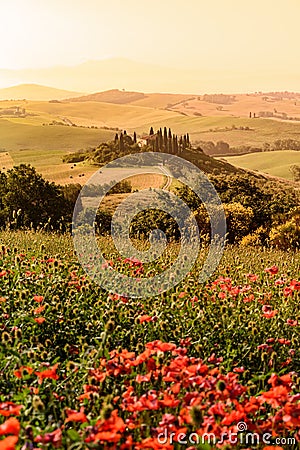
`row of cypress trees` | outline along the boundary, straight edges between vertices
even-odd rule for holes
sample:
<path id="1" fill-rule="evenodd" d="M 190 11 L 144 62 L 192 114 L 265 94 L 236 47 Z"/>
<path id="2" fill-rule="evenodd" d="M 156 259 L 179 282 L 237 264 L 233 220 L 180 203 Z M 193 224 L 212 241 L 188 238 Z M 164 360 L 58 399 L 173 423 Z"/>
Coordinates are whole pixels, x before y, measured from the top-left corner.
<path id="1" fill-rule="evenodd" d="M 185 150 L 191 147 L 189 135 L 188 133 L 181 135 L 178 139 L 178 136 L 172 132 L 171 128 L 164 127 L 164 129 L 159 128 L 155 134 L 153 127 L 151 127 L 148 135 L 143 138 L 147 142 L 147 146 L 152 148 L 153 151 L 158 152 L 163 152 L 173 154 L 180 154 Z M 118 135 L 118 132 L 115 136 L 115 144 L 118 144 L 120 151 L 124 151 L 126 142 L 128 145 L 136 144 L 138 141 L 136 132 L 133 133 L 133 137 L 129 136 L 125 130 Z"/>

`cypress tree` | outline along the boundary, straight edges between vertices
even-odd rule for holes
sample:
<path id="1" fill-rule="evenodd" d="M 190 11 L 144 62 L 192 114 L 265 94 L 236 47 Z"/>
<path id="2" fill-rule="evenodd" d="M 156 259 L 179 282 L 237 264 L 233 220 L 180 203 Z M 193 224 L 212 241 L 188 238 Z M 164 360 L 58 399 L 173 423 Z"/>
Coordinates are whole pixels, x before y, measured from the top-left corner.
<path id="1" fill-rule="evenodd" d="M 160 151 L 160 137 L 159 130 L 157 130 L 156 135 L 156 144 L 155 142 L 156 147 L 156 151 Z"/>
<path id="2" fill-rule="evenodd" d="M 164 127 L 164 131 L 163 142 L 164 149 L 167 153 L 168 149 L 168 140 L 167 129 L 168 128 Z"/>
<path id="3" fill-rule="evenodd" d="M 137 142 L 137 138 L 135 130 L 133 134 L 133 140 L 135 144 Z"/>
<path id="4" fill-rule="evenodd" d="M 119 149 L 121 152 L 124 151 L 124 145 L 123 134 L 121 131 L 119 142 Z"/>
<path id="5" fill-rule="evenodd" d="M 181 153 L 183 149 L 183 140 L 181 135 L 179 141 L 179 147 Z"/>
<path id="6" fill-rule="evenodd" d="M 154 133 L 153 127 L 151 126 L 149 133 L 149 135 L 153 135 Z"/>
<path id="7" fill-rule="evenodd" d="M 119 139 L 118 133 L 116 133 L 114 141 L 116 142 L 114 143 L 117 143 Z"/>
<path id="8" fill-rule="evenodd" d="M 175 144 L 176 154 L 179 154 L 178 142 L 178 138 L 176 134 L 175 139 Z"/>
<path id="9" fill-rule="evenodd" d="M 128 131 L 124 130 L 124 135 L 127 135 L 127 132 Z"/>
<path id="10" fill-rule="evenodd" d="M 176 138 L 174 133 L 173 135 L 172 141 L 173 153 L 175 154 L 177 153 L 176 146 Z"/>
<path id="11" fill-rule="evenodd" d="M 159 148 L 161 152 L 163 149 L 163 137 L 162 130 L 160 127 L 159 134 Z"/>

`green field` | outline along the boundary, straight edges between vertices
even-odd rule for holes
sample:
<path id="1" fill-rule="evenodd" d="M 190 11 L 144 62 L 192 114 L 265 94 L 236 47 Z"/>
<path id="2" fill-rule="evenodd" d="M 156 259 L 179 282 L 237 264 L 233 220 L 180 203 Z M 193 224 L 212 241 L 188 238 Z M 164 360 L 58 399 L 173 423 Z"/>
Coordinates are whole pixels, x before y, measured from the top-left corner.
<path id="1" fill-rule="evenodd" d="M 289 139 L 300 140 L 300 122 L 291 122 L 266 119 L 250 119 L 245 117 L 213 116 L 196 117 L 191 115 L 184 115 L 179 112 L 160 109 L 163 101 L 177 99 L 166 95 L 156 94 L 152 99 L 151 107 L 140 106 L 129 104 L 124 105 L 96 102 L 61 102 L 57 103 L 30 101 L 1 101 L 1 108 L 10 108 L 18 106 L 26 110 L 26 117 L 3 116 L 0 120 L 0 166 L 4 171 L 16 164 L 25 163 L 34 165 L 47 179 L 60 183 L 83 182 L 81 176 L 87 177 L 96 170 L 93 166 L 81 163 L 74 166 L 62 162 L 63 156 L 67 153 L 90 147 L 96 147 L 101 143 L 113 138 L 116 131 L 112 129 L 105 129 L 102 127 L 125 129 L 131 134 L 135 130 L 140 137 L 148 133 L 151 125 L 155 129 L 166 126 L 172 128 L 173 132 L 179 135 L 189 133 L 191 141 L 195 144 L 199 141 L 211 141 L 216 142 L 222 140 L 233 146 L 248 145 L 261 146 L 266 142 L 271 144 L 278 139 Z M 286 178 L 290 178 L 289 165 L 299 163 L 299 155 L 294 152 L 285 152 L 283 161 L 281 152 L 274 152 L 270 155 L 255 155 L 236 160 L 228 158 L 228 162 L 253 170 L 258 170 Z M 48 125 L 53 122 L 69 121 L 78 126 Z M 249 127 L 249 130 L 239 130 L 238 127 Z"/>
<path id="2" fill-rule="evenodd" d="M 15 125 L 39 125 L 64 118 L 70 120 L 77 125 L 85 126 L 114 127 L 126 129 L 130 132 L 136 131 L 141 135 L 149 132 L 150 125 L 156 129 L 165 126 L 170 127 L 177 134 L 189 133 L 192 141 L 202 140 L 215 142 L 223 140 L 234 146 L 246 145 L 261 146 L 266 142 L 271 143 L 278 139 L 291 139 L 300 140 L 300 122 L 283 121 L 260 118 L 252 119 L 239 116 L 222 116 L 212 115 L 200 117 L 189 115 L 184 115 L 178 112 L 161 109 L 157 99 L 157 106 L 149 107 L 130 105 L 124 105 L 96 102 L 63 102 L 59 103 L 39 102 L 1 102 L 3 107 L 21 106 L 30 114 L 24 118 L 9 119 L 10 125 L 6 121 L 7 131 L 2 123 L 0 129 L 1 137 L 7 147 L 16 145 L 14 138 L 15 132 L 21 138 L 17 142 L 24 147 L 32 147 L 27 145 L 29 129 L 23 127 L 17 130 L 10 129 L 12 121 Z M 69 144 L 74 146 L 78 139 L 89 145 L 95 135 L 95 130 L 81 128 L 67 132 L 64 127 L 63 136 L 56 132 L 56 138 L 60 140 L 65 137 Z M 43 127 L 41 138 L 47 142 L 53 132 L 45 129 L 50 127 Z M 238 127 L 249 127 L 249 130 L 239 130 Z M 233 125 L 238 129 L 232 129 Z M 0 143 L 0 147 L 5 145 Z"/>
<path id="3" fill-rule="evenodd" d="M 192 142 L 199 140 L 216 142 L 222 140 L 227 142 L 232 146 L 250 145 L 257 146 L 262 146 L 265 142 L 272 143 L 278 139 L 291 139 L 300 140 L 300 123 L 286 122 L 259 118 L 255 119 L 251 119 L 236 117 L 196 117 L 179 115 L 164 121 L 154 122 L 153 126 L 156 128 L 163 126 L 171 127 L 174 132 L 178 134 L 185 134 L 188 130 Z M 237 128 L 241 126 L 245 127 L 248 126 L 251 130 L 230 129 L 233 125 Z M 136 127 L 138 132 L 145 132 L 145 126 Z"/>
<path id="4" fill-rule="evenodd" d="M 43 126 L 39 124 L 21 123 L 27 119 L 11 120 L 0 119 L 0 166 L 2 170 L 8 169 L 15 165 L 23 163 L 32 165 L 48 179 L 54 181 L 61 183 L 76 181 L 80 181 L 79 174 L 90 174 L 94 172 L 96 168 L 82 164 L 78 164 L 71 169 L 72 164 L 64 164 L 62 161 L 63 156 L 67 153 L 91 146 L 94 147 L 110 139 L 114 136 L 114 132 L 109 130 L 71 127 L 65 126 Z"/>
<path id="5" fill-rule="evenodd" d="M 247 169 L 261 172 L 269 174 L 273 176 L 289 179 L 293 179 L 292 173 L 290 171 L 290 167 L 293 165 L 300 165 L 300 151 L 272 151 L 274 152 L 253 153 L 245 155 L 222 158 L 231 164 Z"/>

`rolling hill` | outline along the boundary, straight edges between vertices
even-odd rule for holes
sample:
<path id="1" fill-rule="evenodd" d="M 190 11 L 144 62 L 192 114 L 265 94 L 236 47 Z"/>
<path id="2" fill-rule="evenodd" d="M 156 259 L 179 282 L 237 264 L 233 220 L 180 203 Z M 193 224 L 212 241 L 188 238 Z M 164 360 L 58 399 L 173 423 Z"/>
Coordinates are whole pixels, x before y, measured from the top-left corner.
<path id="1" fill-rule="evenodd" d="M 19 84 L 21 85 L 14 86 L 7 88 L 0 89 L 0 100 L 18 100 L 23 99 L 37 101 L 47 101 L 55 99 L 57 100 L 61 100 L 71 96 L 75 97 L 83 94 L 79 93 L 66 90 L 58 89 L 51 87 L 34 84 Z"/>
<path id="2" fill-rule="evenodd" d="M 265 142 L 270 144 L 279 139 L 300 140 L 300 111 L 300 95 L 296 93 L 280 93 L 233 95 L 215 95 L 196 96 L 189 94 L 174 94 L 146 93 L 114 89 L 78 97 L 70 97 L 72 91 L 56 90 L 45 86 L 23 85 L 11 89 L 26 94 L 27 99 L 31 95 L 47 95 L 56 97 L 55 101 L 15 100 L 1 100 L 0 105 L 0 166 L 8 168 L 13 164 L 30 163 L 34 165 L 49 179 L 61 182 L 80 181 L 79 176 L 84 172 L 86 176 L 95 169 L 83 163 L 72 168 L 62 163 L 62 157 L 67 153 L 98 146 L 102 142 L 113 139 L 117 130 L 126 130 L 130 133 L 137 132 L 138 138 L 148 133 L 151 126 L 156 130 L 161 127 L 169 127 L 179 136 L 188 132 L 192 143 L 196 146 L 203 141 L 225 141 L 233 147 L 244 145 L 262 147 Z M 278 152 L 267 153 L 250 155 L 248 160 L 227 159 L 231 163 L 252 170 L 259 170 L 282 177 L 291 178 L 289 167 L 298 153 L 292 151 L 291 161 L 286 159 L 289 153 Z M 280 120 L 275 117 L 266 118 L 258 117 L 258 111 L 284 112 L 289 116 L 294 116 L 296 120 Z M 203 161 L 204 169 L 214 169 L 215 164 L 210 164 L 211 160 Z M 263 160 L 258 163 L 258 158 L 271 158 L 268 164 Z M 70 98 L 58 100 L 60 94 Z M 249 118 L 249 109 L 253 116 Z"/>
<path id="3" fill-rule="evenodd" d="M 66 99 L 67 101 L 74 102 L 84 102 L 89 101 L 98 102 L 102 102 L 118 104 L 124 104 L 133 102 L 137 100 L 142 99 L 146 97 L 146 95 L 138 92 L 122 91 L 118 89 L 114 89 L 105 91 L 78 97 Z"/>
<path id="4" fill-rule="evenodd" d="M 105 91 L 78 97 L 66 99 L 66 101 L 73 102 L 85 102 L 89 101 L 98 102 L 102 102 L 118 104 L 132 104 L 136 106 L 150 107 L 151 108 L 168 109 L 193 98 L 195 96 L 184 94 L 149 93 L 145 94 L 145 93 L 115 89 Z"/>
<path id="5" fill-rule="evenodd" d="M 272 151 L 274 152 L 254 153 L 245 155 L 221 158 L 222 159 L 235 166 L 256 171 L 278 177 L 288 179 L 294 179 L 290 170 L 291 165 L 300 165 L 300 151 Z"/>

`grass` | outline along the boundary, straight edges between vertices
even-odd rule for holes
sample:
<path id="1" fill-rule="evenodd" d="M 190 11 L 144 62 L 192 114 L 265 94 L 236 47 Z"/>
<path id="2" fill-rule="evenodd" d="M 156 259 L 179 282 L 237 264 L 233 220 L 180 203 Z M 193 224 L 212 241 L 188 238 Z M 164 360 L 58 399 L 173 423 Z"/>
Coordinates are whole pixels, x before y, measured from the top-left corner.
<path id="1" fill-rule="evenodd" d="M 268 119 L 260 119 L 262 118 L 253 119 L 233 117 L 200 117 L 182 116 L 178 115 L 177 117 L 166 120 L 164 123 L 160 121 L 153 124 L 155 129 L 164 126 L 170 127 L 176 134 L 182 134 L 189 132 L 192 142 L 201 140 L 216 142 L 222 140 L 227 142 L 232 146 L 248 145 L 261 146 L 266 142 L 271 143 L 278 139 L 299 139 L 300 133 L 300 123 L 284 122 Z M 248 126 L 251 130 L 231 130 L 232 124 L 237 128 L 241 126 L 245 127 Z M 146 128 L 142 126 L 137 128 L 138 132 L 144 132 Z M 227 126 L 228 130 L 224 130 Z"/>
<path id="2" fill-rule="evenodd" d="M 126 448 L 158 448 L 157 433 L 170 428 L 165 423 L 171 420 L 171 431 L 199 434 L 207 433 L 207 423 L 212 424 L 218 438 L 224 433 L 235 433 L 237 423 L 242 421 L 259 435 L 276 433 L 279 437 L 292 438 L 299 430 L 299 376 L 299 285 L 296 281 L 300 271 L 300 253 L 237 246 L 227 247 L 217 270 L 205 284 L 198 283 L 198 275 L 202 264 L 203 248 L 196 264 L 182 282 L 168 292 L 148 298 L 133 299 L 108 293 L 86 276 L 75 255 L 70 235 L 5 231 L 0 233 L 0 310 L 3 323 L 0 344 L 0 416 L 1 446 L 6 449 L 25 448 L 73 449 L 112 448 L 119 448 L 126 440 Z M 180 244 L 171 242 L 165 256 L 145 265 L 118 257 L 110 238 L 99 237 L 99 245 L 108 254 L 110 267 L 131 277 L 146 278 L 166 269 L 174 260 Z M 243 449 L 229 443 L 221 448 Z M 286 448 L 296 450 L 297 444 L 290 443 Z M 211 450 L 216 446 L 206 444 L 202 449 Z M 277 420 L 285 414 L 285 421 Z"/>
<path id="3" fill-rule="evenodd" d="M 152 107 L 144 107 L 132 105 L 120 105 L 96 102 L 69 103 L 29 102 L 20 102 L 20 106 L 24 107 L 34 115 L 21 119 L 10 119 L 0 129 L 3 142 L 2 147 L 11 145 L 18 146 L 13 135 L 17 136 L 23 147 L 32 148 L 28 139 L 31 132 L 40 136 L 40 142 L 45 139 L 45 146 L 53 135 L 63 147 L 65 143 L 59 131 L 44 130 L 34 131 L 30 128 L 12 128 L 11 122 L 22 125 L 39 125 L 44 122 L 48 123 L 54 120 L 61 120 L 62 117 L 67 118 L 79 125 L 89 126 L 93 125 L 100 126 L 117 127 L 131 131 L 135 130 L 140 134 L 148 133 L 151 125 L 156 129 L 164 126 L 171 127 L 176 134 L 183 134 L 189 131 L 192 141 L 201 140 L 211 140 L 215 142 L 223 140 L 233 146 L 246 145 L 261 146 L 266 142 L 271 143 L 278 139 L 299 139 L 300 131 L 300 123 L 259 118 L 251 119 L 247 117 L 229 116 L 224 111 L 222 116 L 214 115 L 213 110 L 208 117 L 183 116 L 177 112 L 163 110 Z M 104 134 L 104 130 L 78 129 L 66 131 L 64 135 L 69 139 L 69 144 L 78 149 L 83 145 L 87 146 L 96 143 L 93 139 L 97 131 Z M 250 130 L 231 130 L 233 124 L 236 128 L 249 126 Z M 17 102 L 2 102 L 4 107 L 15 105 Z M 77 142 L 83 143 L 78 147 Z"/>
<path id="4" fill-rule="evenodd" d="M 78 164 L 71 170 L 72 164 L 66 164 L 62 162 L 63 156 L 67 153 L 91 146 L 92 147 L 96 146 L 110 139 L 114 136 L 114 132 L 108 130 L 70 127 L 66 126 L 43 126 L 38 123 L 36 119 L 32 118 L 31 123 L 21 122 L 22 119 L 17 119 L 9 120 L 0 118 L 0 167 L 8 169 L 14 165 L 25 164 L 31 164 L 50 181 L 65 184 L 71 182 L 82 182 L 80 175 L 90 176 L 96 171 L 94 166 L 83 164 Z"/>
<path id="5" fill-rule="evenodd" d="M 158 110 L 147 107 L 142 107 L 131 105 L 118 105 L 109 103 L 95 102 L 64 102 L 60 103 L 38 102 L 28 102 L 24 106 L 27 110 L 41 116 L 45 114 L 55 117 L 66 117 L 70 119 L 78 125 L 88 125 L 118 127 L 122 129 L 125 127 L 131 128 L 141 124 L 151 124 L 159 120 L 163 121 L 168 118 L 177 116 L 177 113 L 163 110 Z"/>
<path id="6" fill-rule="evenodd" d="M 290 167 L 293 165 L 300 165 L 300 151 L 273 151 L 275 152 L 254 153 L 238 156 L 221 158 L 232 164 L 246 169 L 248 169 L 266 173 L 275 176 L 288 179 L 293 179 L 292 172 L 291 174 Z"/>
<path id="7" fill-rule="evenodd" d="M 48 150 L 46 151 L 60 150 L 62 155 L 70 151 L 75 151 L 84 147 L 94 146 L 113 137 L 115 133 L 108 130 L 98 129 L 80 128 L 65 126 L 45 126 L 22 123 L 22 119 L 12 121 L 7 119 L 0 119 L 0 148 L 5 151 L 12 152 L 25 149 L 36 150 Z"/>

